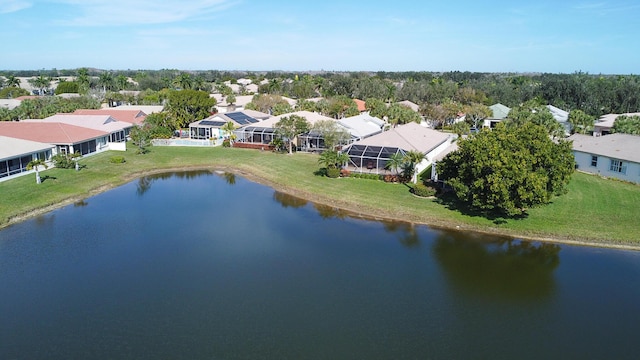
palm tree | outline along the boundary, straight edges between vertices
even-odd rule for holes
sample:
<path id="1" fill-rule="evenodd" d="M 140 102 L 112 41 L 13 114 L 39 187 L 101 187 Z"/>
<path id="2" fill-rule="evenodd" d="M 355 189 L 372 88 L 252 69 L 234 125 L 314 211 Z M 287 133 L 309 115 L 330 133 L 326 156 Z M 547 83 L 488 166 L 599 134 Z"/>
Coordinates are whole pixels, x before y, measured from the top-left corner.
<path id="1" fill-rule="evenodd" d="M 103 88 L 103 93 L 106 93 L 107 89 L 110 89 L 113 85 L 113 77 L 111 73 L 109 72 L 102 72 L 99 77 L 98 82 Z"/>
<path id="2" fill-rule="evenodd" d="M 38 77 L 30 79 L 28 81 L 31 85 L 39 90 L 39 95 L 44 95 L 44 90 L 48 88 L 49 87 L 51 83 L 51 79 L 42 75 L 39 75 Z"/>
<path id="3" fill-rule="evenodd" d="M 129 81 L 126 75 L 121 74 L 116 77 L 115 82 L 119 90 L 125 90 L 129 82 Z"/>
<path id="4" fill-rule="evenodd" d="M 389 170 L 394 171 L 397 176 L 399 170 L 402 166 L 405 161 L 405 157 L 402 153 L 398 152 L 395 153 L 389 157 L 389 161 L 387 162 L 386 166 Z"/>
<path id="5" fill-rule="evenodd" d="M 181 72 L 173 81 L 173 85 L 178 88 L 181 89 L 192 89 L 193 85 L 193 80 L 190 74 L 189 73 Z"/>
<path id="6" fill-rule="evenodd" d="M 405 176 L 411 179 L 412 182 L 417 182 L 416 175 L 417 177 L 416 169 L 416 165 L 418 164 L 427 158 L 425 154 L 416 150 L 412 150 L 406 153 L 407 163 L 403 170 Z"/>
<path id="7" fill-rule="evenodd" d="M 327 172 L 327 176 L 332 177 L 338 177 L 340 173 L 339 169 L 349 160 L 348 154 L 336 151 L 337 150 L 328 150 L 321 153 L 318 159 L 318 163 L 326 168 Z"/>
<path id="8" fill-rule="evenodd" d="M 13 75 L 9 75 L 6 79 L 6 86 L 9 87 L 16 87 L 20 88 L 20 79 L 16 77 Z"/>
<path id="9" fill-rule="evenodd" d="M 229 145 L 232 145 L 233 143 L 233 139 L 234 141 L 236 136 L 234 133 L 235 128 L 236 128 L 234 123 L 231 120 L 224 125 L 220 129 L 229 134 Z"/>
<path id="10" fill-rule="evenodd" d="M 41 183 L 41 178 L 39 174 L 39 167 L 43 165 L 46 170 L 48 166 L 44 160 L 40 159 L 36 159 L 31 161 L 27 164 L 27 170 L 35 169 L 36 173 L 36 183 L 39 184 Z"/>

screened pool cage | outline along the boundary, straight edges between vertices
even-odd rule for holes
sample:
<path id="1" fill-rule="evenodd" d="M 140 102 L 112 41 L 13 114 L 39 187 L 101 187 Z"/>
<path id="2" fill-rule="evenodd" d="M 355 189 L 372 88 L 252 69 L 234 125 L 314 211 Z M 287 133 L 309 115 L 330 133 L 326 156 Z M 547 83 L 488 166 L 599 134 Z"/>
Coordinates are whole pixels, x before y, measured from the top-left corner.
<path id="1" fill-rule="evenodd" d="M 399 153 L 404 156 L 406 152 L 400 148 L 394 147 L 389 147 L 353 144 L 349 148 L 345 150 L 349 157 L 347 168 L 352 171 L 364 173 L 387 174 L 391 173 L 391 171 L 387 169 L 387 165 L 390 160 L 392 155 Z"/>
<path id="2" fill-rule="evenodd" d="M 235 131 L 236 137 L 236 142 L 240 142 L 264 144 L 269 144 L 278 136 L 274 128 L 252 127 L 245 127 Z M 309 152 L 322 151 L 326 150 L 325 141 L 322 135 L 313 131 L 310 132 L 297 137 L 296 149 L 299 151 L 305 151 Z M 343 146 L 356 140 L 352 138 L 349 142 L 339 145 Z M 286 143 L 288 139 L 284 139 Z"/>

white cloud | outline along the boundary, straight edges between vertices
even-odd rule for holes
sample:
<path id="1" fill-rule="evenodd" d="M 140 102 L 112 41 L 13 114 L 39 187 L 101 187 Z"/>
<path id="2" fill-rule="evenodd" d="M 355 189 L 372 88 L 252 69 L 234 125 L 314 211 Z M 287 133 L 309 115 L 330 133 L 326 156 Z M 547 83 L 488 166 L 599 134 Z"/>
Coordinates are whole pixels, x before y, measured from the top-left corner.
<path id="1" fill-rule="evenodd" d="M 22 0 L 0 0 L 0 14 L 4 14 L 16 12 L 33 6 L 31 2 Z"/>
<path id="2" fill-rule="evenodd" d="M 56 2 L 69 5 L 76 9 L 81 14 L 68 20 L 60 20 L 64 25 L 85 26 L 112 26 L 172 23 L 197 18 L 224 10 L 238 3 L 238 1 L 230 0 L 192 0 L 188 1 L 176 0 L 165 0 L 161 1 L 149 0 L 56 0 Z"/>

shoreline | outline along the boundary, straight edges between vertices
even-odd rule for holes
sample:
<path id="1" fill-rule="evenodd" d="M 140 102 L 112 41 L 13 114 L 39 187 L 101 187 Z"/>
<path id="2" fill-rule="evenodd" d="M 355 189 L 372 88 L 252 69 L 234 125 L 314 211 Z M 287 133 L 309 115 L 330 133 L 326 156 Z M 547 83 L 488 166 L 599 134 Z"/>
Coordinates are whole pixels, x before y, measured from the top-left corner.
<path id="1" fill-rule="evenodd" d="M 107 191 L 148 175 L 176 172 L 204 170 L 213 172 L 229 172 L 241 176 L 250 181 L 258 183 L 269 187 L 275 191 L 281 192 L 318 204 L 331 207 L 348 212 L 350 216 L 363 219 L 377 221 L 388 221 L 409 223 L 417 225 L 424 225 L 437 230 L 454 231 L 465 231 L 488 235 L 495 235 L 530 241 L 588 247 L 636 251 L 640 251 L 640 245 L 619 244 L 603 241 L 598 241 L 586 239 L 576 239 L 520 234 L 495 229 L 475 228 L 437 219 L 439 221 L 427 221 L 419 219 L 406 220 L 387 212 L 382 209 L 371 210 L 371 212 L 357 210 L 357 204 L 336 201 L 323 196 L 303 191 L 290 187 L 285 187 L 265 178 L 238 168 L 223 166 L 192 166 L 187 167 L 173 167 L 133 173 L 123 178 L 121 182 L 106 184 L 90 190 L 88 194 L 72 196 L 62 201 L 29 211 L 9 218 L 7 222 L 0 225 L 0 230 L 7 227 L 83 200 Z"/>

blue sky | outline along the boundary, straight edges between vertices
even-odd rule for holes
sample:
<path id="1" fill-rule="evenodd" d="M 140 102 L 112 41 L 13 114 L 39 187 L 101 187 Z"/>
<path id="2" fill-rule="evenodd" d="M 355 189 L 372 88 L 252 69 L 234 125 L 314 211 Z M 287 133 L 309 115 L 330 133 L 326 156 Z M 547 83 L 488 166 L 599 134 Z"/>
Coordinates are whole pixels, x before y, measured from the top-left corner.
<path id="1" fill-rule="evenodd" d="M 429 0 L 362 1 L 216 0 L 0 0 L 0 39 L 4 47 L 0 57 L 0 69 L 66 69 L 84 67 L 107 69 L 259 70 L 403 71 L 553 72 L 560 73 L 587 72 L 593 74 L 640 74 L 640 28 L 636 25 L 640 14 L 640 4 L 637 0 L 595 1 L 554 0 L 524 1 L 487 0 L 483 1 Z"/>

